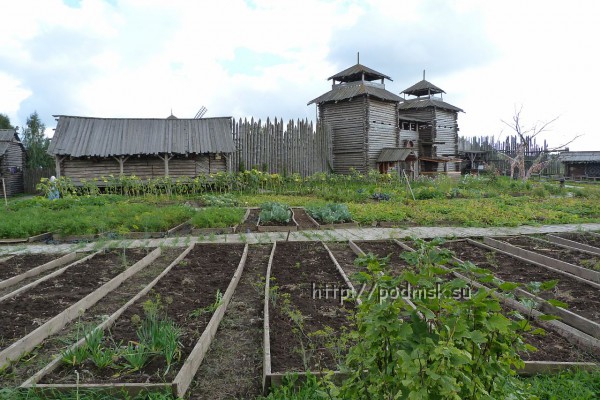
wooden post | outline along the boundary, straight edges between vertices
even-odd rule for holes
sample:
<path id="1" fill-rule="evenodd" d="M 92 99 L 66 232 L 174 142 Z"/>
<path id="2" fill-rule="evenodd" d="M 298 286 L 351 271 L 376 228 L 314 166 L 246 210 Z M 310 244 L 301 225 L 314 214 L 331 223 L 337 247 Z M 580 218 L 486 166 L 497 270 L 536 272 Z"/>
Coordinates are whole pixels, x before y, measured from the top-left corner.
<path id="1" fill-rule="evenodd" d="M 165 173 L 164 171 L 165 177 L 169 177 L 169 161 L 172 157 L 173 159 L 173 155 L 168 155 L 170 154 L 165 153 L 164 157 L 162 157 L 159 155 L 157 155 L 160 159 L 164 161 L 164 167 Z"/>
<path id="2" fill-rule="evenodd" d="M 121 156 L 117 157 L 113 156 L 114 159 L 119 163 L 120 171 L 120 176 L 123 176 L 124 174 L 124 163 L 129 157 L 128 155 L 127 157 Z"/>
<path id="3" fill-rule="evenodd" d="M 7 197 L 5 182 L 5 180 L 6 179 L 2 178 L 2 185 L 5 202 L 5 205 L 8 206 Z"/>
<path id="4" fill-rule="evenodd" d="M 61 176 L 61 169 L 60 165 L 64 159 L 66 157 L 61 157 L 57 155 L 56 154 L 54 158 L 55 160 L 55 170 L 56 178 L 60 178 Z"/>

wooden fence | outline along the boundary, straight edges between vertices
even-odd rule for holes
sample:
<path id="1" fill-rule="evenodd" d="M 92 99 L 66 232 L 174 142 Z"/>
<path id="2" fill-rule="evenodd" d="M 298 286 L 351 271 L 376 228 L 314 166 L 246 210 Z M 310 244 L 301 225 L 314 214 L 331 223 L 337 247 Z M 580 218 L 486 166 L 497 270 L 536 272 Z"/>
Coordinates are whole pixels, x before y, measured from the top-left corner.
<path id="1" fill-rule="evenodd" d="M 510 161 L 498 154 L 503 154 L 515 158 L 520 139 L 515 135 L 502 139 L 491 136 L 469 137 L 459 137 L 459 152 L 466 151 L 488 151 L 487 158 L 487 163 L 492 165 L 502 173 L 506 175 L 510 175 Z M 544 139 L 543 143 L 538 144 L 535 138 L 531 139 L 527 137 L 529 144 L 525 154 L 525 168 L 528 169 L 537 158 L 543 153 L 548 153 L 552 160 L 545 169 L 541 171 L 540 175 L 562 175 L 564 172 L 563 164 L 558 161 L 557 157 L 559 150 L 555 150 L 550 151 L 547 143 Z"/>
<path id="2" fill-rule="evenodd" d="M 29 194 L 33 194 L 37 193 L 36 185 L 40 182 L 41 178 L 49 178 L 55 174 L 55 170 L 54 166 L 49 168 L 31 169 L 26 168 L 23 173 L 24 179 L 24 192 Z"/>
<path id="3" fill-rule="evenodd" d="M 330 144 L 330 130 L 318 122 L 315 126 L 307 120 L 291 120 L 285 125 L 282 119 L 268 119 L 264 122 L 244 119 L 234 123 L 233 130 L 233 136 L 237 151 L 233 156 L 231 163 L 232 170 L 237 171 L 254 168 L 270 173 L 287 174 L 298 173 L 304 177 L 319 172 L 330 172 L 332 156 Z"/>

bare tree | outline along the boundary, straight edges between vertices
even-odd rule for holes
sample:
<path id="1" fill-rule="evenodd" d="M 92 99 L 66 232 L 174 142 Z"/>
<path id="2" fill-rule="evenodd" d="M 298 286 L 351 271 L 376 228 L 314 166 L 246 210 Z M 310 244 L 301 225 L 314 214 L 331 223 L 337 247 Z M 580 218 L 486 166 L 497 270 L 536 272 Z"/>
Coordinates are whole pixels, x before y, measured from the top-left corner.
<path id="1" fill-rule="evenodd" d="M 576 135 L 567 142 L 555 147 L 546 149 L 539 154 L 533 161 L 530 167 L 526 169 L 525 164 L 526 156 L 535 137 L 548 130 L 551 125 L 558 120 L 558 116 L 547 122 L 540 122 L 528 128 L 523 127 L 521 119 L 521 113 L 523 108 L 522 106 L 518 109 L 516 109 L 511 122 L 501 121 L 516 133 L 519 143 L 516 149 L 516 153 L 514 157 L 499 152 L 499 154 L 510 162 L 511 166 L 511 178 L 513 178 L 515 170 L 518 170 L 520 180 L 526 181 L 530 178 L 532 174 L 538 173 L 548 166 L 557 156 L 554 152 L 565 147 L 582 135 Z"/>

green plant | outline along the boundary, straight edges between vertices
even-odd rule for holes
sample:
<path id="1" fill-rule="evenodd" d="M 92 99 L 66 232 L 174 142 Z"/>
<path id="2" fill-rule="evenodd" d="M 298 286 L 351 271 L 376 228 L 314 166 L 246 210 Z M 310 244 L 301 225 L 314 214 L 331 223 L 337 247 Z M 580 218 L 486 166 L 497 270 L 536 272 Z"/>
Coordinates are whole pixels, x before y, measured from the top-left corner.
<path id="1" fill-rule="evenodd" d="M 275 202 L 269 202 L 261 205 L 261 211 L 259 215 L 261 222 L 269 223 L 270 222 L 285 223 L 289 223 L 292 217 L 292 213 L 290 209 L 287 205 Z"/>
<path id="2" fill-rule="evenodd" d="M 359 260 L 366 269 L 360 272 L 359 279 L 365 284 L 377 289 L 360 304 L 357 319 L 358 330 L 352 334 L 357 344 L 349 351 L 344 369 L 350 375 L 340 389 L 340 397 L 349 399 L 368 398 L 378 399 L 397 398 L 454 398 L 466 399 L 518 397 L 523 393 L 513 369 L 524 366 L 517 352 L 527 349 L 520 335 L 519 325 L 498 312 L 502 309 L 491 291 L 480 289 L 468 298 L 459 298 L 454 295 L 467 286 L 464 281 L 456 279 L 447 281 L 444 277 L 449 271 L 441 267 L 450 261 L 449 253 L 439 253 L 434 244 L 417 241 L 417 252 L 405 258 L 413 264 L 414 269 L 406 271 L 396 278 L 386 275 L 384 261 L 368 258 Z M 432 290 L 439 284 L 441 295 L 412 297 L 415 310 L 400 297 L 392 298 L 387 294 L 402 282 L 409 282 L 412 286 Z"/>
<path id="3" fill-rule="evenodd" d="M 191 317 L 197 318 L 205 314 L 213 314 L 216 310 L 222 303 L 223 299 L 223 296 L 219 288 L 217 291 L 215 295 L 215 301 L 211 304 L 207 306 L 193 310 L 190 314 Z"/>
<path id="4" fill-rule="evenodd" d="M 124 368 L 126 368 L 133 372 L 133 371 L 137 371 L 143 368 L 149 360 L 151 353 L 144 342 L 137 343 L 133 342 L 129 342 L 127 346 L 124 350 L 120 355 L 125 361 Z"/>
<path id="5" fill-rule="evenodd" d="M 324 206 L 317 206 L 307 207 L 306 209 L 310 216 L 316 220 L 321 223 L 330 224 L 337 223 L 350 222 L 352 221 L 352 217 L 347 205 L 343 204 L 328 204 Z"/>

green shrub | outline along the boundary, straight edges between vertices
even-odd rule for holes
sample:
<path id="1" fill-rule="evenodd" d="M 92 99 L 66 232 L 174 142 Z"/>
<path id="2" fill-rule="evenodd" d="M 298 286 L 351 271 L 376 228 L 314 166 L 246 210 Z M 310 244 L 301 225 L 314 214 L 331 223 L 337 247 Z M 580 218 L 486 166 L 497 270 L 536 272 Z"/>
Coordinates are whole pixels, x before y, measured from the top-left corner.
<path id="1" fill-rule="evenodd" d="M 306 208 L 306 209 L 310 216 L 319 222 L 327 224 L 348 222 L 352 222 L 352 217 L 348 208 L 347 205 L 343 204 L 336 203 L 334 204 L 329 204 L 322 206 L 310 206 Z"/>
<path id="2" fill-rule="evenodd" d="M 266 223 L 270 222 L 285 223 L 289 223 L 292 217 L 292 213 L 290 209 L 287 205 L 281 203 L 273 202 L 269 202 L 261 204 L 261 211 L 259 217 L 261 221 Z"/>
<path id="3" fill-rule="evenodd" d="M 234 226 L 242 222 L 245 213 L 245 209 L 241 208 L 208 207 L 197 211 L 191 220 L 192 225 L 197 228 L 224 228 Z"/>

